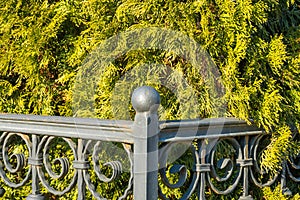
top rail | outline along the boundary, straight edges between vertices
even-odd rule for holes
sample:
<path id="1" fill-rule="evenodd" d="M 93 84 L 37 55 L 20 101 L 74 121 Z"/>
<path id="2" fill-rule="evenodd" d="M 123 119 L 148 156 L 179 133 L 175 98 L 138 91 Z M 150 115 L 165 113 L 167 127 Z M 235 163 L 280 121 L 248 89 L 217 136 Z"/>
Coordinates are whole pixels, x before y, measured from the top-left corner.
<path id="1" fill-rule="evenodd" d="M 117 120 L 104 120 L 88 118 L 63 117 L 53 116 L 43 116 L 16 114 L 0 114 L 0 131 L 5 132 L 15 132 L 32 134 L 41 135 L 45 135 L 61 137 L 66 137 L 83 139 L 100 140 L 129 143 L 133 143 L 133 136 L 131 126 L 132 128 L 133 121 Z"/>
<path id="2" fill-rule="evenodd" d="M 161 142 L 182 141 L 186 141 L 196 139 L 204 139 L 217 138 L 232 137 L 250 135 L 254 135 L 263 134 L 264 130 L 260 129 L 256 126 L 252 124 L 248 124 L 245 121 L 234 118 L 205 118 L 207 119 L 187 120 L 181 120 L 167 121 L 160 124 L 160 130 L 159 139 Z"/>
<path id="3" fill-rule="evenodd" d="M 14 132 L 62 137 L 78 138 L 83 139 L 100 140 L 129 143 L 134 143 L 134 136 L 132 131 L 133 121 L 125 120 L 104 120 L 88 118 L 63 117 L 55 116 L 41 116 L 17 114 L 0 114 L 0 131 L 7 132 Z M 265 132 L 253 125 L 249 125 L 245 121 L 234 118 L 210 118 L 206 119 L 161 121 L 159 126 L 160 130 L 159 137 L 159 142 L 186 141 L 196 139 L 229 137 L 261 134 Z"/>

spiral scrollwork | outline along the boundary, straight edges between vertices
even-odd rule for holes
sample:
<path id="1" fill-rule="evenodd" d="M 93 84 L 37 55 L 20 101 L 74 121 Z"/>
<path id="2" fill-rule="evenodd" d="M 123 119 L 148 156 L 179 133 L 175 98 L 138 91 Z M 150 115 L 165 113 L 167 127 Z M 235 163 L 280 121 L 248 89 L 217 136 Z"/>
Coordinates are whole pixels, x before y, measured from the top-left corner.
<path id="1" fill-rule="evenodd" d="M 29 169 L 25 172 L 26 174 L 24 178 L 18 183 L 13 182 L 7 175 L 7 172 L 11 174 L 15 174 L 18 172 L 20 172 L 26 168 L 26 157 L 24 153 L 11 153 L 11 148 L 10 150 L 9 146 L 14 144 L 14 142 L 18 141 L 18 143 L 22 142 L 19 140 L 15 140 L 17 139 L 13 137 L 21 138 L 22 141 L 25 142 L 26 147 L 28 152 L 28 155 L 31 155 L 31 145 L 30 138 L 26 135 L 19 133 L 13 133 L 3 132 L 0 138 L 0 142 L 2 150 L 0 164 L 0 175 L 1 177 L 8 186 L 15 188 L 23 186 L 29 179 L 30 177 L 31 172 L 31 168 L 29 165 Z M 6 171 L 4 169 L 5 167 Z"/>
<path id="2" fill-rule="evenodd" d="M 259 158 L 259 152 L 260 154 L 263 150 L 258 149 L 262 147 L 262 144 L 260 144 L 263 138 L 267 136 L 261 135 L 253 138 L 251 142 L 252 144 L 250 150 L 250 157 L 254 159 L 253 165 L 250 169 L 250 175 L 252 180 L 255 185 L 261 188 L 270 186 L 275 182 L 278 177 L 279 174 L 278 173 L 273 176 L 274 177 L 269 177 L 267 181 L 265 183 L 258 181 L 258 180 L 255 176 L 255 174 L 259 174 L 262 176 L 266 176 L 267 174 L 264 170 L 259 167 L 258 156 Z"/>
<path id="3" fill-rule="evenodd" d="M 54 138 L 55 137 L 52 137 L 44 136 L 38 146 L 38 151 L 37 149 L 38 154 L 42 152 L 43 154 L 43 161 L 44 167 L 46 171 L 50 178 L 55 179 L 63 179 L 69 172 L 70 174 L 70 164 L 68 159 L 63 157 L 59 158 L 56 158 L 51 162 L 49 158 L 49 150 L 51 145 L 50 145 Z M 38 174 L 41 181 L 43 185 L 47 190 L 53 194 L 58 195 L 62 195 L 68 192 L 75 186 L 77 178 L 77 170 L 75 170 L 73 178 L 63 190 L 59 190 L 52 187 L 46 179 L 44 172 L 41 167 L 39 168 L 38 169 Z M 62 138 L 69 146 L 70 147 L 75 158 L 77 157 L 76 149 L 76 145 L 71 139 L 67 138 Z M 60 167 L 60 172 L 58 173 L 54 171 L 53 172 L 52 166 L 54 165 L 59 165 Z"/>
<path id="4" fill-rule="evenodd" d="M 94 168 L 93 172 L 95 173 L 99 180 L 106 183 L 110 183 L 119 178 L 123 172 L 123 167 L 122 163 L 118 160 L 115 160 L 103 163 L 102 165 L 100 164 L 103 159 L 103 157 L 101 160 L 99 155 L 103 155 L 103 149 L 101 150 L 102 146 L 100 145 L 104 143 L 104 142 L 99 141 L 94 145 L 93 150 L 92 159 Z M 124 199 L 127 197 L 131 190 L 133 178 L 133 162 L 131 145 L 126 144 L 122 143 L 122 146 L 124 150 L 125 150 L 129 160 L 130 164 L 130 176 L 127 188 L 125 190 L 123 195 L 118 198 L 119 200 Z M 96 191 L 96 189 L 95 185 L 92 181 L 89 173 L 85 170 L 84 172 L 83 170 L 84 178 L 85 182 L 89 190 L 95 198 L 99 200 L 103 200 L 107 198 L 104 197 Z M 110 176 L 108 176 L 104 173 L 102 168 L 111 169 L 107 171 L 109 171 Z M 85 152 L 89 149 L 92 144 L 92 142 L 88 142 L 85 148 Z"/>
<path id="5" fill-rule="evenodd" d="M 5 158 L 4 162 L 5 162 L 7 167 L 5 168 L 11 173 L 16 173 L 22 170 L 25 166 L 26 159 L 24 154 L 13 154 L 10 156 L 10 160 L 16 160 L 16 164 L 17 163 L 15 168 L 13 168 L 11 164 L 10 165 Z"/>
<path id="6" fill-rule="evenodd" d="M 227 138 L 225 139 L 220 139 L 212 149 L 208 158 L 208 160 L 211 166 L 211 172 L 207 174 L 209 175 L 207 179 L 210 187 L 215 193 L 225 195 L 231 193 L 237 186 L 241 178 L 242 171 L 240 165 L 236 164 L 239 160 L 242 160 L 242 152 L 241 147 L 237 140 L 233 138 Z M 234 151 L 234 159 L 233 157 L 227 158 L 217 158 L 218 144 L 221 144 L 222 142 L 226 142 L 226 146 L 230 145 L 230 147 L 233 147 Z M 224 189 L 219 189 L 212 180 L 219 182 L 231 181 L 231 185 Z M 237 172 L 235 176 L 233 172 Z M 219 155 L 222 156 L 221 154 L 219 151 Z"/>
<path id="7" fill-rule="evenodd" d="M 100 159 L 99 160 L 100 146 L 101 142 L 99 140 L 94 147 L 93 157 L 92 155 L 94 166 L 94 170 L 99 179 L 104 182 L 111 182 L 117 178 L 119 177 L 122 172 L 122 166 L 121 162 L 117 161 L 111 161 L 103 164 L 103 167 L 109 166 L 112 170 L 111 176 L 109 177 L 106 176 L 102 173 L 101 168 L 99 163 Z"/>
<path id="8" fill-rule="evenodd" d="M 172 164 L 168 169 L 168 165 L 167 162 L 168 156 L 173 146 L 177 144 L 179 144 L 175 142 L 172 142 L 168 143 L 162 144 L 159 152 L 159 172 L 161 179 L 162 183 L 166 186 L 171 189 L 181 188 L 182 187 L 186 184 L 188 184 L 188 187 L 186 191 L 182 196 L 180 199 L 182 200 L 184 199 L 188 199 L 192 194 L 194 192 L 198 182 L 200 173 L 197 171 L 195 169 L 190 178 L 188 176 L 188 167 L 184 165 L 180 164 Z M 194 160 L 194 163 L 196 163 L 196 165 L 199 165 L 199 155 L 196 149 L 191 145 L 192 152 Z M 175 183 L 171 183 L 167 174 L 168 170 L 173 175 L 177 174 L 178 176 L 177 180 Z M 163 193 L 161 188 L 159 188 L 159 196 L 160 198 L 165 200 L 169 200 L 169 198 L 164 194 Z"/>
<path id="9" fill-rule="evenodd" d="M 187 167 L 183 165 L 175 164 L 171 166 L 170 170 L 169 170 L 171 174 L 177 174 L 178 172 L 179 176 L 178 180 L 175 184 L 171 184 L 168 179 L 165 172 L 166 172 L 166 167 L 162 169 L 163 173 L 161 173 L 162 180 L 165 185 L 170 188 L 173 189 L 182 187 L 186 181 L 187 177 Z"/>

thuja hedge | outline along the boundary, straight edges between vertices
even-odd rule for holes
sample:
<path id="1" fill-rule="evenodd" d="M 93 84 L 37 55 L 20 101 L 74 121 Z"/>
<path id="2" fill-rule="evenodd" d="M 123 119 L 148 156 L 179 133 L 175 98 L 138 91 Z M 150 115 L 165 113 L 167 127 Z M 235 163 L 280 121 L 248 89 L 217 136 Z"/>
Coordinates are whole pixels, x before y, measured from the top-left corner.
<path id="1" fill-rule="evenodd" d="M 292 133 L 289 127 L 297 128 L 300 117 L 300 11 L 300 0 L 207 0 L 197 1 L 161 0 L 125 1 L 101 0 L 56 0 L 8 0 L 0 2 L 0 112 L 5 113 L 14 113 L 67 116 L 75 116 L 72 107 L 72 97 L 75 78 L 85 58 L 105 40 L 122 32 L 139 28 L 157 27 L 180 32 L 190 37 L 202 46 L 209 54 L 220 72 L 225 93 L 221 100 L 226 103 L 222 115 L 246 119 L 253 119 L 257 126 L 262 127 L 272 136 L 270 144 L 262 156 L 261 164 L 266 171 L 272 173 L 279 169 L 281 161 L 299 152 L 298 143 L 292 141 Z M 96 117 L 109 119 L 116 118 L 111 98 L 114 89 L 119 80 L 136 66 L 149 62 L 166 65 L 182 73 L 196 92 L 196 97 L 199 103 L 196 117 L 213 117 L 221 115 L 215 109 L 215 104 L 201 75 L 193 70 L 191 63 L 171 52 L 153 49 L 142 49 L 125 53 L 109 64 L 100 79 L 95 97 L 95 109 Z M 164 110 L 160 112 L 162 119 L 184 118 L 183 113 L 178 111 L 181 105 L 171 91 L 159 84 L 151 82 L 135 80 L 135 84 L 147 83 L 155 87 L 161 92 Z M 22 199 L 29 188 L 21 190 L 6 189 L 6 198 Z M 278 189 L 265 190 L 265 196 L 270 198 L 279 194 Z M 181 82 L 174 77 L 174 82 Z M 133 110 L 128 103 L 128 110 Z"/>

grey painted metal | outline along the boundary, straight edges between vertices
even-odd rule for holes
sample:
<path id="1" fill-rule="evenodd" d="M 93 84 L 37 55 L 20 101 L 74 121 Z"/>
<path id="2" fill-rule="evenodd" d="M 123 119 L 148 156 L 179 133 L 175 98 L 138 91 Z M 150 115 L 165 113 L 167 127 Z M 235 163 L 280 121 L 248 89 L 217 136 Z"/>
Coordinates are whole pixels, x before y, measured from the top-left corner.
<path id="1" fill-rule="evenodd" d="M 147 86 L 142 87 L 138 88 L 133 92 L 132 99 L 132 104 L 136 112 L 133 129 L 133 134 L 135 135 L 134 148 L 134 199 L 145 200 L 156 200 L 158 197 L 158 140 L 159 127 L 158 129 L 158 119 L 157 110 L 160 104 L 160 97 L 157 91 L 152 88 Z"/>
<path id="2" fill-rule="evenodd" d="M 82 139 L 78 139 L 78 146 L 77 150 L 78 158 L 75 163 L 78 167 L 78 184 L 77 182 L 78 195 L 77 200 L 85 200 L 86 192 L 86 185 L 84 179 L 84 170 L 85 166 L 87 169 L 89 166 L 87 163 L 86 156 L 84 152 L 84 148 L 86 145 L 86 141 Z"/>
<path id="3" fill-rule="evenodd" d="M 66 117 L 48 116 L 22 115 L 12 114 L 0 114 L 0 130 L 3 131 L 43 135 L 62 137 L 77 138 L 95 140 L 100 140 L 133 143 L 132 126 L 133 122 L 129 121 L 121 120 L 106 120 L 83 118 Z"/>
<path id="4" fill-rule="evenodd" d="M 249 158 L 249 135 L 246 135 L 243 140 L 242 142 L 243 150 L 243 158 L 244 160 L 242 168 L 243 168 L 243 173 L 244 177 L 243 182 L 243 193 L 241 197 L 238 199 L 243 200 L 251 200 L 253 199 L 251 195 L 249 195 L 249 190 L 248 192 L 249 186 L 249 167 L 253 165 L 252 160 L 253 159 Z"/>
<path id="5" fill-rule="evenodd" d="M 187 120 L 167 121 L 160 124 L 160 131 L 159 138 L 160 142 L 185 141 L 197 139 L 202 139 L 226 137 L 232 137 L 250 135 L 254 135 L 263 134 L 264 132 L 263 130 L 258 128 L 252 124 L 249 124 L 245 121 L 234 118 L 206 118 L 208 119 Z"/>
<path id="6" fill-rule="evenodd" d="M 40 167 L 40 161 L 41 159 L 37 153 L 37 150 L 39 142 L 40 137 L 36 135 L 32 135 L 32 148 L 30 157 L 28 162 L 31 166 L 32 170 L 32 184 L 31 182 L 32 188 L 32 193 L 25 199 L 28 200 L 44 200 L 44 196 L 40 193 L 40 188 L 38 176 L 37 168 Z"/>
<path id="7" fill-rule="evenodd" d="M 205 200 L 207 188 L 219 195 L 226 195 L 232 193 L 241 183 L 243 191 L 240 195 L 241 200 L 251 200 L 249 181 L 258 187 L 267 187 L 280 180 L 283 193 L 287 195 L 292 195 L 286 183 L 288 179 L 296 183 L 300 183 L 300 178 L 295 171 L 300 170 L 298 159 L 290 158 L 283 163 L 282 171 L 273 177 L 269 177 L 259 166 L 258 157 L 262 143 L 268 135 L 262 130 L 253 125 L 251 121 L 247 122 L 233 118 L 228 118 L 181 120 L 159 122 L 157 112 L 160 102 L 159 92 L 150 87 L 144 86 L 134 90 L 131 101 L 136 113 L 134 121 L 88 119 L 82 118 L 5 114 L 0 114 L 0 177 L 9 187 L 19 188 L 30 181 L 32 190 L 26 200 L 41 200 L 46 198 L 41 192 L 41 186 L 47 189 L 49 193 L 59 196 L 69 192 L 76 187 L 78 192 L 77 200 L 85 199 L 88 192 L 92 194 L 96 199 L 105 199 L 105 194 L 101 194 L 96 190 L 95 183 L 91 178 L 90 172 L 93 171 L 97 180 L 97 184 L 104 184 L 116 181 L 124 171 L 122 160 L 114 160 L 106 161 L 102 165 L 111 168 L 112 173 L 109 178 L 103 173 L 99 163 L 103 158 L 99 155 L 104 141 L 118 143 L 120 148 L 124 151 L 130 166 L 129 170 L 130 176 L 125 184 L 124 193 L 118 199 L 124 199 L 133 192 L 134 199 L 141 200 L 174 199 L 164 194 L 158 183 L 158 173 L 162 184 L 171 189 L 186 188 L 180 199 L 186 200 L 196 193 L 199 200 Z M 60 174 L 52 171 L 49 155 L 52 142 L 59 137 L 73 153 L 74 161 L 64 157 L 55 158 L 53 162 L 61 166 Z M 184 163 L 171 164 L 167 162 L 172 155 L 173 149 L 178 150 L 178 145 L 185 145 L 192 156 L 193 164 L 191 168 Z M 7 150 L 15 143 L 14 137 L 20 138 L 18 142 L 23 142 L 28 150 L 27 156 L 23 153 L 12 154 Z M 66 187 L 60 190 L 52 187 L 49 183 L 50 179 L 63 180 L 71 171 L 73 176 Z M 226 144 L 232 153 L 228 158 L 222 151 L 223 158 L 218 157 L 220 154 L 218 146 Z M 14 174 L 24 172 L 23 180 L 16 182 L 10 179 L 8 174 Z M 169 180 L 168 173 L 178 174 L 178 180 L 174 182 Z M 11 158 L 15 160 L 16 166 L 10 163 Z M 260 182 L 260 176 L 265 176 L 264 182 Z M 229 187 L 220 187 L 225 181 Z M 0 193 L 6 192 L 1 187 Z"/>

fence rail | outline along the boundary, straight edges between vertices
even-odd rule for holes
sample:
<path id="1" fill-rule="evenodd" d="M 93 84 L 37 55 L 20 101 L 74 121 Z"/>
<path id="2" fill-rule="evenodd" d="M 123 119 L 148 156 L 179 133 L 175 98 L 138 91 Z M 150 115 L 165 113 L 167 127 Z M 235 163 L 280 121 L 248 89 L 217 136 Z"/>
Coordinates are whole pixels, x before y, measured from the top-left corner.
<path id="1" fill-rule="evenodd" d="M 177 188 L 182 188 L 183 194 L 179 199 L 189 199 L 193 195 L 202 200 L 206 198 L 205 193 L 208 189 L 217 194 L 228 195 L 241 186 L 242 190 L 239 199 L 252 199 L 249 186 L 250 182 L 258 187 L 270 186 L 277 181 L 281 181 L 281 187 L 285 194 L 291 194 L 285 183 L 288 178 L 295 182 L 300 182 L 300 177 L 296 176 L 300 168 L 296 159 L 291 159 L 283 164 L 282 171 L 273 177 L 270 176 L 260 169 L 258 157 L 267 136 L 263 130 L 236 118 L 226 118 L 168 121 L 159 122 L 157 114 L 157 110 L 160 103 L 159 93 L 150 87 L 144 86 L 135 90 L 132 97 L 132 104 L 136 112 L 134 121 L 89 119 L 83 118 L 39 116 L 29 115 L 0 114 L 0 148 L 0 175 L 3 182 L 10 187 L 18 188 L 31 183 L 31 194 L 27 195 L 27 200 L 40 199 L 47 199 L 46 195 L 41 192 L 43 186 L 52 195 L 64 195 L 76 188 L 78 192 L 77 199 L 86 199 L 87 192 L 97 199 L 105 199 L 106 195 L 96 190 L 98 185 L 111 183 L 115 181 L 126 172 L 129 176 L 123 181 L 124 191 L 117 199 L 153 200 L 158 198 L 165 199 L 175 199 L 164 192 L 166 187 L 171 191 Z M 73 156 L 68 158 L 64 155 L 51 155 L 61 147 L 54 146 L 59 139 L 68 147 Z M 117 154 L 122 151 L 122 155 L 118 155 L 110 160 L 102 154 L 107 151 L 104 147 L 106 142 L 115 147 L 113 151 L 105 154 Z M 62 181 L 69 178 L 68 183 L 62 188 L 54 187 L 51 180 Z M 25 148 L 20 151 L 11 150 L 17 145 L 22 143 Z M 183 163 L 181 158 L 190 156 L 189 163 Z M 103 168 L 110 168 L 109 174 L 103 172 Z M 266 176 L 261 182 L 260 175 Z M 96 181 L 92 177 L 91 172 L 96 177 Z M 170 181 L 170 174 L 175 175 Z M 16 173 L 19 178 L 15 181 Z M 18 176 L 22 172 L 22 179 Z M 54 166 L 59 166 L 58 171 Z"/>

